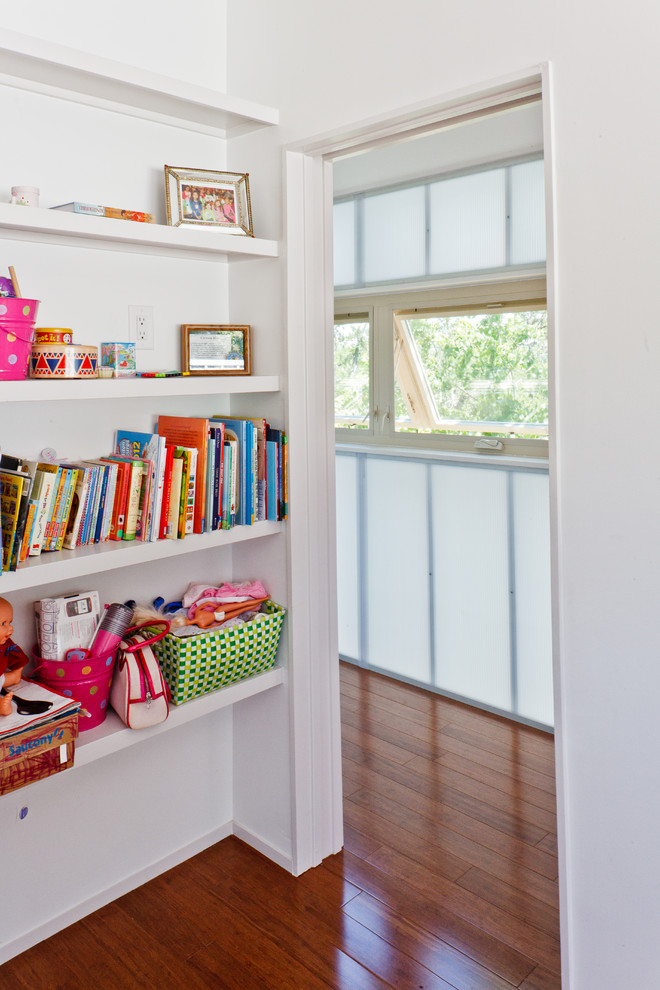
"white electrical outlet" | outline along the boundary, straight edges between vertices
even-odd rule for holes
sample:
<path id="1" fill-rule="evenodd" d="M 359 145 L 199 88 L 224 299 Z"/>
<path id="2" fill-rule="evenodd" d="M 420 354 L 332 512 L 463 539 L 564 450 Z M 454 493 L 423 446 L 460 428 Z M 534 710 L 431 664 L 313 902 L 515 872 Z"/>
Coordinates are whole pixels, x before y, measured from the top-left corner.
<path id="1" fill-rule="evenodd" d="M 136 344 L 136 349 L 145 350 L 154 350 L 154 328 L 153 307 L 149 306 L 129 306 L 129 331 L 130 335 L 129 339 Z"/>

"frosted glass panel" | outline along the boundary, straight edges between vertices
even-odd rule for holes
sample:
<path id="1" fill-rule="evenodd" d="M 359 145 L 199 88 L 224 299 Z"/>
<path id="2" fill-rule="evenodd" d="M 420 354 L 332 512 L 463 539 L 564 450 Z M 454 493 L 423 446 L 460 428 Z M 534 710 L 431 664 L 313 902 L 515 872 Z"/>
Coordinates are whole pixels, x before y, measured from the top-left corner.
<path id="1" fill-rule="evenodd" d="M 430 187 L 430 271 L 435 274 L 499 267 L 506 263 L 506 224 L 505 169 L 497 169 L 433 183 Z"/>
<path id="2" fill-rule="evenodd" d="M 553 725 L 553 682 L 551 636 L 550 540 L 549 521 L 549 488 L 547 475 L 517 473 L 513 476 L 515 548 L 518 711 L 520 715 L 547 725 Z"/>
<path id="3" fill-rule="evenodd" d="M 333 205 L 333 227 L 334 285 L 352 285 L 356 280 L 355 261 L 355 202 L 352 200 Z"/>
<path id="4" fill-rule="evenodd" d="M 427 468 L 422 463 L 370 457 L 367 462 L 367 500 L 366 504 L 367 538 L 368 663 L 418 681 L 428 682 L 430 678 L 430 654 L 427 507 Z"/>
<path id="5" fill-rule="evenodd" d="M 436 687 L 502 709 L 509 709 L 511 701 L 510 680 L 508 560 L 506 472 L 436 464 L 432 469 L 434 602 L 436 657 Z"/>
<path id="6" fill-rule="evenodd" d="M 358 530 L 358 495 L 357 480 L 358 460 L 355 455 L 336 455 L 337 535 L 338 618 L 338 638 L 339 652 L 342 656 L 356 660 L 360 660 L 359 637 L 359 608 L 360 604 L 358 570 L 359 535 Z"/>
<path id="7" fill-rule="evenodd" d="M 364 279 L 366 283 L 415 277 L 425 275 L 425 192 L 422 186 L 365 197 L 363 204 L 363 253 Z"/>
<path id="8" fill-rule="evenodd" d="M 511 195 L 510 264 L 520 264 L 544 261 L 546 256 L 545 229 L 544 162 L 542 160 L 513 166 L 510 170 Z"/>

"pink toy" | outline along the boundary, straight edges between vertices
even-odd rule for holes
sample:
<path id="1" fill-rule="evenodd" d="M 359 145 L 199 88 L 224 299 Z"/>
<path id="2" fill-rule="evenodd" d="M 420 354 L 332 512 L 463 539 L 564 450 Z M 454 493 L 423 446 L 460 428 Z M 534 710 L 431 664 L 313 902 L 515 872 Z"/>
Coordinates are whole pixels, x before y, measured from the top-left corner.
<path id="1" fill-rule="evenodd" d="M 39 301 L 30 299 L 5 297 L 0 297 L 0 380 L 24 380 L 27 376 L 29 359 L 34 335 L 34 330 Z"/>

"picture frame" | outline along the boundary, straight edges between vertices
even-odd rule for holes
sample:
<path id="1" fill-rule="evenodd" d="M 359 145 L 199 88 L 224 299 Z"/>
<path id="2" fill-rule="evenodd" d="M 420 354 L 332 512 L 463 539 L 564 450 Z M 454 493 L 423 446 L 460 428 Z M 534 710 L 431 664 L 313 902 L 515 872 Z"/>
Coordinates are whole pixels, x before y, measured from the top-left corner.
<path id="1" fill-rule="evenodd" d="M 164 165 L 168 225 L 175 227 L 184 224 L 215 228 L 237 235 L 253 236 L 252 219 L 249 188 L 249 174 L 221 171 L 183 168 Z"/>
<path id="2" fill-rule="evenodd" d="M 251 375 L 250 325 L 204 325 L 188 324 L 181 327 L 181 355 L 182 371 L 185 375 L 196 376 L 223 375 Z"/>

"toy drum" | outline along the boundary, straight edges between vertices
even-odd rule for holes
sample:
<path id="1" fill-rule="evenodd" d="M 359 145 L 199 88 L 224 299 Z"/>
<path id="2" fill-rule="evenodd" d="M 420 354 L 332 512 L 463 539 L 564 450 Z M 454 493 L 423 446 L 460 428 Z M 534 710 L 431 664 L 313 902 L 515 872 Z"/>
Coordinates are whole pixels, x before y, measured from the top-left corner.
<path id="1" fill-rule="evenodd" d="M 32 378 L 73 379 L 98 377 L 98 347 L 73 344 L 45 343 L 32 345 L 30 364 L 30 374 Z"/>

